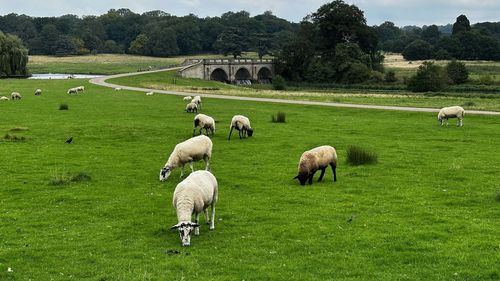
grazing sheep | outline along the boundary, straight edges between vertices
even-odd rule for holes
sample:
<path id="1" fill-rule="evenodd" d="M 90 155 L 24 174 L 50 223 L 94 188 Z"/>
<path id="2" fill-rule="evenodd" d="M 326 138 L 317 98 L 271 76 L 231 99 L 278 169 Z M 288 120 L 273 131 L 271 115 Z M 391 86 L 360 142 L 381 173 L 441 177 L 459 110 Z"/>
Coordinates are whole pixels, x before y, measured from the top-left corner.
<path id="1" fill-rule="evenodd" d="M 181 173 L 180 177 L 184 176 L 184 166 L 188 161 L 192 173 L 194 171 L 193 166 L 193 162 L 203 159 L 206 165 L 205 170 L 209 170 L 209 162 L 211 157 L 212 149 L 213 144 L 209 137 L 201 135 L 189 139 L 176 145 L 173 151 L 169 157 L 165 165 L 160 172 L 160 181 L 165 181 L 169 176 L 172 170 L 177 167 L 181 166 Z"/>
<path id="2" fill-rule="evenodd" d="M 191 101 L 192 99 L 192 97 L 191 96 L 187 96 L 182 99 L 185 101 Z"/>
<path id="3" fill-rule="evenodd" d="M 230 140 L 233 128 L 237 129 L 238 130 L 240 139 L 247 136 L 250 137 L 253 135 L 253 129 L 251 128 L 249 119 L 247 117 L 240 115 L 234 115 L 232 119 L 230 127 L 230 131 L 229 135 L 228 140 Z"/>
<path id="4" fill-rule="evenodd" d="M 170 228 L 173 229 L 177 229 L 183 246 L 190 246 L 191 233 L 194 228 L 194 235 L 199 235 L 199 217 L 201 212 L 204 212 L 205 219 L 206 223 L 210 225 L 209 229 L 212 230 L 216 227 L 214 226 L 215 216 L 215 207 L 218 197 L 218 184 L 216 179 L 213 174 L 207 171 L 197 171 L 192 173 L 184 180 L 176 186 L 173 196 L 173 205 L 176 210 L 178 223 Z M 208 207 L 211 206 L 211 217 L 208 216 Z M 193 224 L 191 220 L 193 213 L 195 216 L 195 221 Z"/>
<path id="5" fill-rule="evenodd" d="M 123 89 L 119 87 L 117 87 L 113 89 L 116 91 L 120 91 Z"/>
<path id="6" fill-rule="evenodd" d="M 11 99 L 14 100 L 18 100 L 22 99 L 22 95 L 20 93 L 16 92 L 12 92 L 11 95 Z"/>
<path id="7" fill-rule="evenodd" d="M 300 159 L 298 167 L 298 175 L 293 179 L 298 179 L 301 185 L 305 185 L 306 181 L 309 180 L 309 184 L 312 184 L 313 177 L 317 170 L 321 170 L 321 174 L 318 181 L 321 181 L 324 175 L 326 169 L 329 164 L 332 169 L 334 178 L 332 180 L 337 181 L 336 177 L 337 155 L 334 147 L 325 145 L 323 146 L 317 147 L 303 153 Z"/>
<path id="8" fill-rule="evenodd" d="M 82 92 L 82 94 L 85 90 L 85 87 L 83 86 L 78 86 L 77 88 L 76 86 L 77 93 Z"/>
<path id="9" fill-rule="evenodd" d="M 191 113 L 196 112 L 197 114 L 198 110 L 198 107 L 196 103 L 190 102 L 192 103 L 187 104 L 186 107 L 186 112 Z"/>
<path id="10" fill-rule="evenodd" d="M 211 117 L 207 115 L 203 114 L 197 114 L 194 119 L 194 123 L 193 136 L 195 136 L 196 129 L 200 127 L 200 136 L 202 133 L 202 129 L 206 129 L 206 135 L 209 136 L 209 130 L 213 136 L 214 134 L 216 129 L 215 128 L 215 120 Z"/>
<path id="11" fill-rule="evenodd" d="M 34 93 L 35 96 L 41 95 L 42 94 L 42 90 L 40 89 L 36 89 Z"/>
<path id="12" fill-rule="evenodd" d="M 438 121 L 441 125 L 442 126 L 444 122 L 442 121 L 446 120 L 446 126 L 448 126 L 448 119 L 451 118 L 458 118 L 458 121 L 457 126 L 463 126 L 463 118 L 465 114 L 465 112 L 463 108 L 459 106 L 452 106 L 450 107 L 445 107 L 440 110 L 438 114 Z"/>
<path id="13" fill-rule="evenodd" d="M 78 92 L 77 88 L 70 88 L 69 90 L 68 88 L 67 94 L 77 94 Z"/>
<path id="14" fill-rule="evenodd" d="M 155 93 L 151 92 L 147 92 L 146 94 L 147 96 L 151 96 Z"/>
<path id="15" fill-rule="evenodd" d="M 2 96 L 1 95 L 0 100 L 9 100 L 9 98 L 4 96 Z"/>
<path id="16" fill-rule="evenodd" d="M 199 96 L 195 96 L 192 100 L 191 102 L 194 103 L 196 103 L 199 109 L 201 109 L 201 102 L 202 104 L 201 99 L 201 97 Z"/>

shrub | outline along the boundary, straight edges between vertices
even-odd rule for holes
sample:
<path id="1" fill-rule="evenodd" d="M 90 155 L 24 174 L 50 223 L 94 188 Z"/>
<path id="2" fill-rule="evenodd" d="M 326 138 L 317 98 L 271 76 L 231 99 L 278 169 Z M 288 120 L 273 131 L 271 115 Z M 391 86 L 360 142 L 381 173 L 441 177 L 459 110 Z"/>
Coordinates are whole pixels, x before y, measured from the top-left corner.
<path id="1" fill-rule="evenodd" d="M 357 62 L 349 64 L 349 65 L 347 69 L 342 75 L 340 83 L 350 84 L 361 83 L 369 79 L 370 77 L 370 70 L 365 64 Z"/>
<path id="2" fill-rule="evenodd" d="M 375 82 L 380 82 L 384 81 L 384 74 L 378 71 L 372 71 L 371 74 L 371 80 Z"/>
<path id="3" fill-rule="evenodd" d="M 286 86 L 285 80 L 282 76 L 278 75 L 276 75 L 272 80 L 273 89 L 276 90 L 285 90 Z"/>
<path id="4" fill-rule="evenodd" d="M 7 133 L 6 135 L 5 133 L 4 140 L 9 141 L 13 141 L 15 142 L 20 141 L 24 141 L 27 139 L 23 136 L 19 136 L 12 134 Z"/>
<path id="5" fill-rule="evenodd" d="M 358 146 L 352 145 L 347 148 L 347 164 L 355 166 L 365 164 L 374 164 L 378 162 L 378 157 L 376 153 L 368 151 L 367 149 Z"/>
<path id="6" fill-rule="evenodd" d="M 437 60 L 448 60 L 452 58 L 452 57 L 448 51 L 444 49 L 439 49 L 439 50 L 435 52 L 434 57 Z"/>
<path id="7" fill-rule="evenodd" d="M 409 90 L 413 92 L 417 92 L 438 91 L 443 89 L 447 86 L 448 78 L 443 68 L 429 61 L 426 61 L 418 68 L 417 73 L 409 78 L 407 86 Z"/>
<path id="8" fill-rule="evenodd" d="M 460 84 L 464 83 L 468 80 L 469 74 L 467 69 L 464 63 L 455 60 L 451 60 L 446 66 L 446 70 L 448 77 L 452 80 L 454 84 Z"/>
<path id="9" fill-rule="evenodd" d="M 384 78 L 385 82 L 392 83 L 397 81 L 397 79 L 394 71 L 391 70 L 391 71 L 386 72 Z"/>
<path id="10" fill-rule="evenodd" d="M 68 110 L 69 108 L 67 104 L 60 104 L 59 109 L 60 110 Z"/>
<path id="11" fill-rule="evenodd" d="M 468 101 L 464 103 L 463 102 L 462 106 L 471 107 L 476 106 L 476 105 L 475 103 L 471 101 Z"/>
<path id="12" fill-rule="evenodd" d="M 402 53 L 403 57 L 407 60 L 421 60 L 430 59 L 432 55 L 432 46 L 427 42 L 420 39 L 417 39 L 405 47 Z"/>
<path id="13" fill-rule="evenodd" d="M 50 185 L 58 186 L 59 185 L 63 185 L 71 183 L 81 182 L 86 181 L 90 181 L 91 177 L 87 174 L 84 172 L 79 172 L 79 173 L 71 175 L 72 174 L 57 174 L 57 172 L 49 182 Z"/>
<path id="14" fill-rule="evenodd" d="M 285 123 L 286 121 L 286 114 L 283 112 L 278 112 L 276 116 L 274 115 L 272 115 L 271 121 L 274 123 Z"/>

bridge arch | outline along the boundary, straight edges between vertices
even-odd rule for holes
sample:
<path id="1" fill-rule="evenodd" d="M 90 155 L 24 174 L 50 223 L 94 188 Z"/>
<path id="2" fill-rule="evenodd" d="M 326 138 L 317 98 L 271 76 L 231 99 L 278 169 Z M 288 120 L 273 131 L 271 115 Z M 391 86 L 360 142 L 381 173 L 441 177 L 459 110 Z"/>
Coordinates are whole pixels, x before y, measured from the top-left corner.
<path id="1" fill-rule="evenodd" d="M 259 81 L 270 81 L 272 78 L 272 73 L 270 69 L 266 67 L 261 67 L 257 74 L 257 77 Z"/>
<path id="2" fill-rule="evenodd" d="M 224 70 L 221 68 L 215 68 L 210 75 L 210 80 L 213 80 L 222 82 L 227 83 L 229 80 L 228 75 L 225 70 Z"/>
<path id="3" fill-rule="evenodd" d="M 245 67 L 242 67 L 238 69 L 235 74 L 235 80 L 251 80 L 252 78 L 250 71 Z"/>

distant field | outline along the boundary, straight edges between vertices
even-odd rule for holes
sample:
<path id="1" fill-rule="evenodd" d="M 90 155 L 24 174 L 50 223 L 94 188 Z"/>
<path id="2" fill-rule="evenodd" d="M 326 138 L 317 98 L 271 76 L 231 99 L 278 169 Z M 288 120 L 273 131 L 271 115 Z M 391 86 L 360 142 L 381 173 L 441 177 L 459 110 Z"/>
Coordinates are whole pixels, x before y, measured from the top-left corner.
<path id="1" fill-rule="evenodd" d="M 92 85 L 83 80 L 43 81 L 5 79 L 0 81 L 0 95 L 19 90 L 25 97 L 20 101 L 0 101 L 0 280 L 335 280 L 499 280 L 500 198 L 500 134 L 498 116 L 467 115 L 464 128 L 437 126 L 436 114 L 335 108 L 208 99 L 204 99 L 202 112 L 215 117 L 217 129 L 213 142 L 212 170 L 219 182 L 219 198 L 214 232 L 204 224 L 189 248 L 181 247 L 178 233 L 169 229 L 177 220 L 171 203 L 173 191 L 179 180 L 179 169 L 164 183 L 159 183 L 158 174 L 176 143 L 191 137 L 194 116 L 183 111 L 185 105 L 181 97 L 120 91 Z M 301 152 L 324 143 L 336 146 L 339 156 L 338 181 L 333 183 L 331 170 L 327 171 L 323 182 L 303 187 L 293 180 Z M 353 144 L 362 146 L 378 154 L 379 164 L 353 167 L 346 164 L 346 147 Z M 252 138 L 227 140 L 229 122 L 234 113 L 250 116 L 255 133 Z M 80 85 L 87 87 L 85 95 L 67 96 L 66 89 Z M 285 111 L 287 123 L 271 123 L 271 115 Z M 34 88 L 43 88 L 43 96 L 33 95 Z M 68 104 L 68 110 L 58 110 L 61 103 Z M 64 143 L 69 136 L 73 136 L 73 144 Z M 199 169 L 204 165 L 196 163 L 194 168 Z"/>

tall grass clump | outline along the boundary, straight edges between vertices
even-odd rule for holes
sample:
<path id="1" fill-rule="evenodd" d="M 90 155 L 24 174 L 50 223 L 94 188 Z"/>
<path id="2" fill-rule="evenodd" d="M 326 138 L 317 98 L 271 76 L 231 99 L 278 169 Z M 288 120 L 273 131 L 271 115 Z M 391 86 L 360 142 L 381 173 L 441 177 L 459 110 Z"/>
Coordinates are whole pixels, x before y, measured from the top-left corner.
<path id="1" fill-rule="evenodd" d="M 68 110 L 69 108 L 70 107 L 66 104 L 64 103 L 59 105 L 59 110 Z"/>
<path id="2" fill-rule="evenodd" d="M 87 174 L 84 172 L 80 172 L 76 174 L 69 174 L 63 173 L 65 174 L 58 174 L 57 172 L 49 182 L 50 185 L 57 186 L 63 185 L 71 183 L 75 183 L 79 182 L 90 181 L 91 177 Z"/>
<path id="3" fill-rule="evenodd" d="M 359 165 L 368 164 L 374 164 L 378 162 L 378 158 L 377 154 L 359 146 L 354 145 L 350 145 L 347 149 L 347 164 L 355 166 Z"/>
<path id="4" fill-rule="evenodd" d="M 26 127 L 13 127 L 15 128 L 11 128 L 10 131 L 13 132 L 23 131 L 27 131 L 30 129 Z"/>
<path id="5" fill-rule="evenodd" d="M 280 112 L 280 111 L 275 115 L 277 116 L 273 115 L 270 117 L 272 117 L 271 120 L 273 123 L 286 123 L 286 114 L 284 112 Z"/>
<path id="6" fill-rule="evenodd" d="M 21 141 L 25 141 L 27 139 L 23 136 L 19 136 L 12 134 L 7 133 L 6 135 L 5 133 L 4 140 L 9 141 L 17 142 Z"/>

